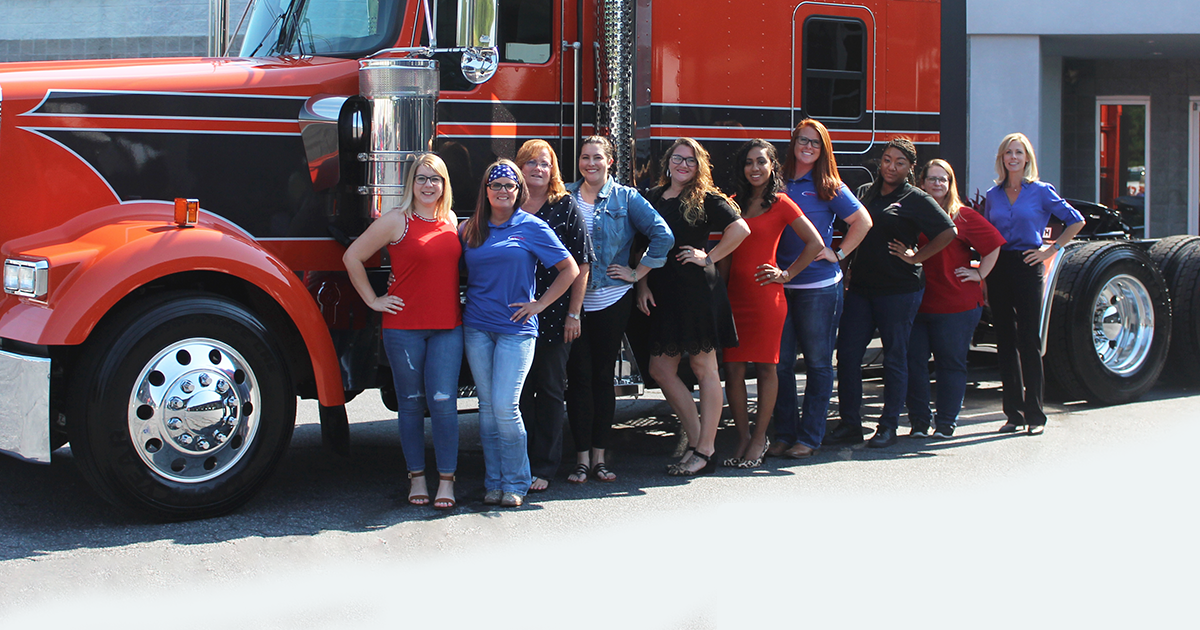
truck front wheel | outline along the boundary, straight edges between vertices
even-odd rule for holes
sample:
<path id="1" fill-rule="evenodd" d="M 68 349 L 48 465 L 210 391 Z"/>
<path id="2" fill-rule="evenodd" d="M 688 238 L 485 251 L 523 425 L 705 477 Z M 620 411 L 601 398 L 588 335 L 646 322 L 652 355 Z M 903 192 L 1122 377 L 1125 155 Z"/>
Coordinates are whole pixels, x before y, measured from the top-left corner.
<path id="1" fill-rule="evenodd" d="M 265 483 L 289 443 L 294 424 L 296 400 L 287 366 L 272 334 L 256 316 L 237 303 L 207 294 L 176 292 L 144 301 L 105 322 L 92 333 L 71 379 L 69 433 L 71 448 L 87 481 L 107 500 L 162 520 L 204 518 L 226 513 L 245 503 Z"/>
<path id="2" fill-rule="evenodd" d="M 1129 242 L 1094 242 L 1069 250 L 1055 287 L 1047 338 L 1046 379 L 1068 399 L 1083 399 L 1102 404 L 1120 404 L 1137 399 L 1152 387 L 1162 371 L 1171 336 L 1171 311 L 1163 278 L 1145 251 Z"/>

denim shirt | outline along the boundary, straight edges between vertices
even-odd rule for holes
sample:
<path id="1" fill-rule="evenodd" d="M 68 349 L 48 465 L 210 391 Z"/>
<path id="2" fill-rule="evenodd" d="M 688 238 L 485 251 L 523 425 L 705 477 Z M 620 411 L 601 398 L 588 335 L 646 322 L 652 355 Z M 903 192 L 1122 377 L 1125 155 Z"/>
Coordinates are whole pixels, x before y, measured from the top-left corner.
<path id="1" fill-rule="evenodd" d="M 666 222 L 650 204 L 633 188 L 618 184 L 610 177 L 596 196 L 594 208 L 593 247 L 596 261 L 593 265 L 588 284 L 589 290 L 627 284 L 621 280 L 609 277 L 606 270 L 610 264 L 627 265 L 636 233 L 641 233 L 649 238 L 650 243 L 640 262 L 650 268 L 659 268 L 665 264 L 667 254 L 674 245 L 674 237 Z M 579 180 L 566 186 L 571 195 L 577 195 L 583 181 Z"/>

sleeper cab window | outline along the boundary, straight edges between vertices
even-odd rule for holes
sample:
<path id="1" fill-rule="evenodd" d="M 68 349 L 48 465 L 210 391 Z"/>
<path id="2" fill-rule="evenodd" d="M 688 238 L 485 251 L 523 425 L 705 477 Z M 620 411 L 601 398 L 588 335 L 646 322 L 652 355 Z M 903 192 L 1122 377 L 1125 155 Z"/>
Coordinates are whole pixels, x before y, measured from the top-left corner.
<path id="1" fill-rule="evenodd" d="M 861 20 L 827 16 L 814 16 L 805 20 L 803 31 L 803 67 L 801 105 L 805 114 L 817 118 L 859 119 L 865 111 L 867 45 L 865 25 Z"/>

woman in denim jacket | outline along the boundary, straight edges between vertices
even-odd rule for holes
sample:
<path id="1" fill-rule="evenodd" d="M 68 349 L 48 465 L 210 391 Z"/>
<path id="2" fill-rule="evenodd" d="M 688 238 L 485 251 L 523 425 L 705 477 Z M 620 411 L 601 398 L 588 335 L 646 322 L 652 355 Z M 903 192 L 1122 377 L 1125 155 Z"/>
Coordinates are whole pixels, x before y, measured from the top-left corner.
<path id="1" fill-rule="evenodd" d="M 595 258 L 583 303 L 581 333 L 572 346 L 567 366 L 568 387 L 566 397 L 568 416 L 576 447 L 577 464 L 567 481 L 583 484 L 590 475 L 603 482 L 615 481 L 616 477 L 605 465 L 605 454 L 614 414 L 615 396 L 613 385 L 614 368 L 634 298 L 632 286 L 651 269 L 663 266 L 675 239 L 665 221 L 635 189 L 617 183 L 608 175 L 613 159 L 613 147 L 606 137 L 592 136 L 583 140 L 578 167 L 583 179 L 567 185 L 591 235 Z M 649 238 L 649 247 L 635 269 L 629 267 L 633 239 L 638 232 Z"/>

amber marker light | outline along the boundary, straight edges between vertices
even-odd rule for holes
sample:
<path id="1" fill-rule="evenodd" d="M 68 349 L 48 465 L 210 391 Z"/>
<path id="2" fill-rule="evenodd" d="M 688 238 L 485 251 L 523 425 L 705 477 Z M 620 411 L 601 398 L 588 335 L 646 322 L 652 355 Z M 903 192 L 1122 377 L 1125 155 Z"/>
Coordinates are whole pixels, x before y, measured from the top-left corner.
<path id="1" fill-rule="evenodd" d="M 191 227 L 195 226 L 198 220 L 199 200 L 195 199 L 176 198 L 174 201 L 174 222 L 181 227 Z"/>

